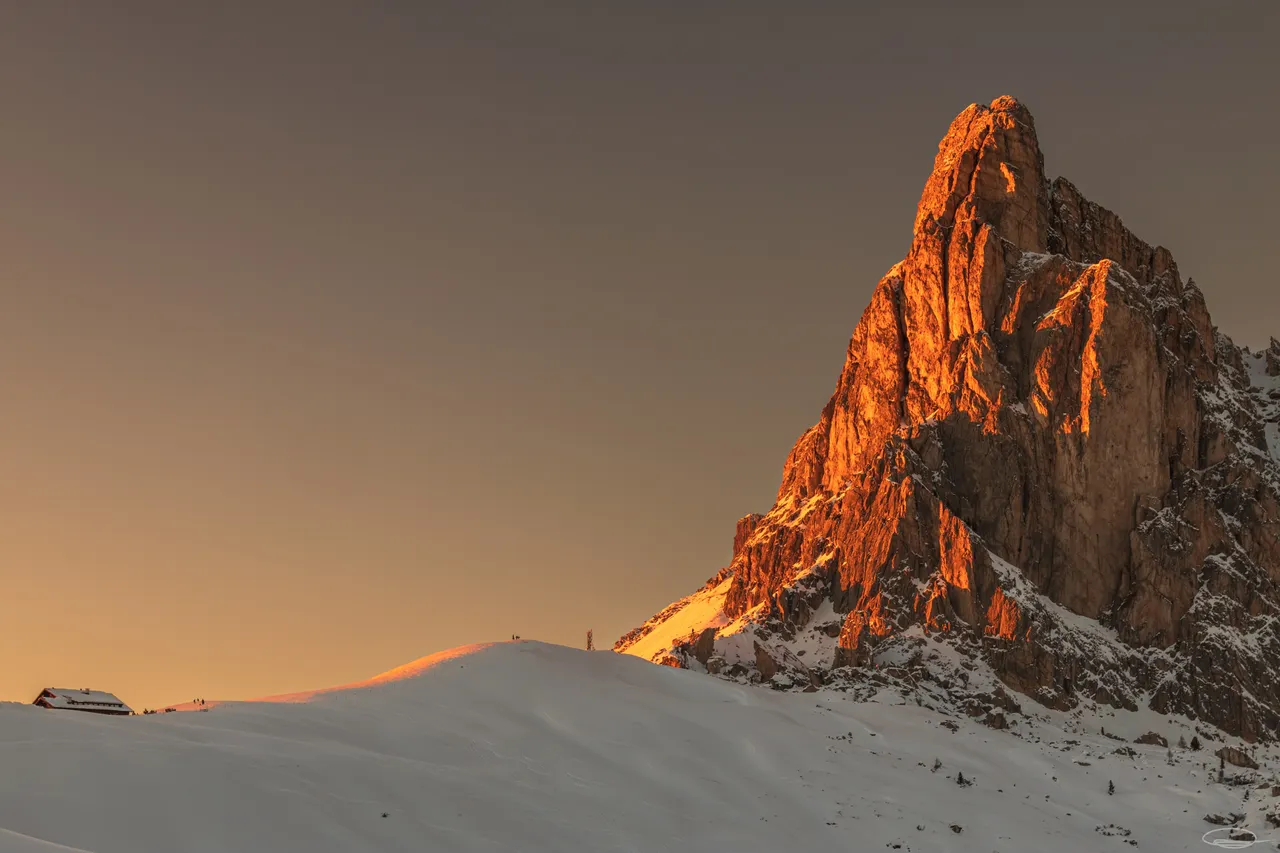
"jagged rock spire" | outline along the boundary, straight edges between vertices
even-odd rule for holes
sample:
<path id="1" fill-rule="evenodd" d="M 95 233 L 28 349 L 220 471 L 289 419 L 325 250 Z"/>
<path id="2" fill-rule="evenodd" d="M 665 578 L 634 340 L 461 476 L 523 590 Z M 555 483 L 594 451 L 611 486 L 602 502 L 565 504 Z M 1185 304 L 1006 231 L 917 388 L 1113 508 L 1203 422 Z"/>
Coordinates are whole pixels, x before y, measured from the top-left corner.
<path id="1" fill-rule="evenodd" d="M 788 457 L 775 507 L 739 522 L 731 564 L 690 600 L 716 617 L 702 630 L 696 656 L 662 658 L 706 665 L 747 648 L 739 670 L 772 680 L 789 667 L 805 669 L 795 684 L 842 678 L 912 626 L 958 638 L 979 653 L 1005 683 L 1055 707 L 1069 707 L 1082 695 L 1128 708 L 1144 690 L 1153 709 L 1186 711 L 1250 738 L 1280 724 L 1280 574 L 1280 466 L 1268 442 L 1280 442 L 1280 406 L 1265 402 L 1249 376 L 1280 372 L 1280 344 L 1265 354 L 1261 372 L 1214 330 L 1199 288 L 1183 285 L 1169 251 L 1144 242 L 1065 179 L 1047 180 L 1032 115 L 1008 96 L 967 108 L 950 124 L 921 197 L 909 255 L 882 278 L 853 333 L 840 379 L 817 424 L 802 436 Z M 794 665 L 785 645 L 805 631 L 819 631 L 826 652 Z M 689 634 L 683 601 L 618 643 L 626 651 L 671 618 Z M 1064 611 L 1108 625 L 1114 635 L 1065 618 Z M 826 601 L 839 619 L 813 625 Z M 751 638 L 718 637 L 728 623 Z M 649 636 L 643 648 L 669 649 Z"/>
<path id="2" fill-rule="evenodd" d="M 921 195 L 915 225 L 916 234 L 930 227 L 929 220 L 942 229 L 950 228 L 957 218 L 973 218 L 991 225 L 999 235 L 1024 251 L 1041 252 L 1046 250 L 1049 222 L 1048 186 L 1032 113 L 1012 96 L 1000 96 L 988 106 L 972 104 L 958 115 L 941 141 L 932 172 Z"/>

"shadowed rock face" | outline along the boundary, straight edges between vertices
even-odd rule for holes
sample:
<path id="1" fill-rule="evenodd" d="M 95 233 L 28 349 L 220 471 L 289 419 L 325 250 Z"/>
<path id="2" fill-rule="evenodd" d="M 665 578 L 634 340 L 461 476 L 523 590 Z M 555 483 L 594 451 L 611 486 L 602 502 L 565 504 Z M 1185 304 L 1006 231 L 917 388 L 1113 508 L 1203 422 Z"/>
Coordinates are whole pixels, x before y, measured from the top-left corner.
<path id="1" fill-rule="evenodd" d="M 1012 97 L 962 111 L 943 139 L 919 204 L 910 253 L 882 279 L 854 332 L 834 395 L 788 456 L 777 501 L 769 514 L 747 516 L 737 526 L 732 563 L 707 586 L 729 581 L 722 613 L 785 645 L 827 600 L 842 621 L 830 659 L 806 662 L 814 680 L 869 661 L 877 645 L 913 626 L 946 634 L 986 659 L 1005 683 L 1049 705 L 1068 707 L 1082 696 L 1131 707 L 1141 700 L 1163 712 L 1184 711 L 1246 738 L 1265 736 L 1280 723 L 1280 682 L 1270 672 L 1280 660 L 1280 465 L 1279 343 L 1257 356 L 1238 349 L 1212 326 L 1202 293 L 1182 278 L 1169 252 L 1139 239 L 1064 179 L 1047 180 L 1032 116 Z M 634 642 L 635 631 L 616 647 L 623 652 Z"/>

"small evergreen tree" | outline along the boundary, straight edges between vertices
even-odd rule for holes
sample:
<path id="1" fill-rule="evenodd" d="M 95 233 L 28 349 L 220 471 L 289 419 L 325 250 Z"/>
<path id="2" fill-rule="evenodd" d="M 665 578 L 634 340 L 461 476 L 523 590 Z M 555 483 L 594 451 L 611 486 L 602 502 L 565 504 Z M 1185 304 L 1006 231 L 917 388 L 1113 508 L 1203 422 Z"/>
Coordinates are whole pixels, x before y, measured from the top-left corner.
<path id="1" fill-rule="evenodd" d="M 1190 748 L 1194 751 L 1200 750 L 1201 746 L 1198 737 L 1193 735 L 1193 737 L 1190 743 Z"/>
<path id="2" fill-rule="evenodd" d="M 1114 795 L 1115 789 L 1114 782 L 1109 780 L 1108 791 L 1108 795 Z"/>
<path id="3" fill-rule="evenodd" d="M 593 632 L 590 628 L 587 632 L 586 643 L 586 651 L 592 651 L 595 649 L 594 645 L 593 636 Z"/>
<path id="4" fill-rule="evenodd" d="M 942 766 L 942 762 L 938 759 L 936 757 L 931 771 L 936 773 Z"/>
<path id="5" fill-rule="evenodd" d="M 957 785 L 964 786 L 968 783 L 963 774 L 961 770 L 957 775 Z"/>
<path id="6" fill-rule="evenodd" d="M 1178 745 L 1180 749 L 1187 749 L 1187 743 L 1184 735 L 1180 735 Z"/>

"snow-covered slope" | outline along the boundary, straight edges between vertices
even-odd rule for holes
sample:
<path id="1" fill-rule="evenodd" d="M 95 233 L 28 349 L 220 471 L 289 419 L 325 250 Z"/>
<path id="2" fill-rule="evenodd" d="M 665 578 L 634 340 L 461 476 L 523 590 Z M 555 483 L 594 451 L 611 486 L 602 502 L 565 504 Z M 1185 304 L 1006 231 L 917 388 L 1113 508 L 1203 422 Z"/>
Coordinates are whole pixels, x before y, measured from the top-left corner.
<path id="1" fill-rule="evenodd" d="M 1264 425 L 1266 444 L 1273 459 L 1280 463 L 1280 373 L 1273 375 L 1274 365 L 1280 364 L 1280 346 L 1274 342 L 1269 350 L 1256 353 L 1247 353 L 1245 362 L 1250 384 L 1261 419 Z"/>
<path id="2" fill-rule="evenodd" d="M 1201 850 L 1206 813 L 1244 813 L 1244 823 L 1266 839 L 1265 811 L 1278 803 L 1256 774 L 1248 787 L 1217 784 L 1216 742 L 1198 753 L 1174 748 L 1172 766 L 1163 747 L 1125 744 L 1099 734 L 1100 727 L 1129 738 L 1153 728 L 1173 740 L 1194 734 L 1182 721 L 1120 711 L 1093 718 L 1035 709 L 1033 717 L 1010 713 L 1011 729 L 1002 732 L 930 709 L 887 689 L 864 703 L 835 692 L 808 694 L 752 688 L 607 652 L 589 653 L 526 641 L 439 655 L 361 686 L 276 702 L 226 703 L 208 711 L 110 719 L 0 704 L 0 852 L 31 853 L 72 850 L 105 853 L 400 851 L 828 851 L 832 850 L 999 851 Z M 1269 777 L 1272 756 L 1256 753 Z"/>

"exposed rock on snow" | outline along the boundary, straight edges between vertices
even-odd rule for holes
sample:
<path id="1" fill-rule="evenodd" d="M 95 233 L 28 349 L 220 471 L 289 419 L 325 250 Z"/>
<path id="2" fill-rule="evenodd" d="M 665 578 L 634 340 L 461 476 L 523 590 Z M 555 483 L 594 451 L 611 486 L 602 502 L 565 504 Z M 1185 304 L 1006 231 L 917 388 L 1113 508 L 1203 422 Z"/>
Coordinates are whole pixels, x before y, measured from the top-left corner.
<path id="1" fill-rule="evenodd" d="M 1031 114 L 1011 97 L 961 112 L 943 140 L 920 201 L 910 253 L 882 279 L 851 338 L 843 373 L 817 424 L 800 437 L 786 462 L 776 504 L 767 514 L 746 516 L 737 526 L 731 563 L 700 590 L 618 641 L 615 650 L 697 670 L 716 659 L 719 675 L 789 689 L 820 683 L 854 690 L 878 679 L 941 685 L 953 702 L 993 694 L 981 673 L 1052 708 L 1070 709 L 1084 700 L 1190 714 L 1250 740 L 1272 736 L 1280 723 L 1280 524 L 1280 342 L 1258 355 L 1241 350 L 1213 327 L 1200 288 L 1182 278 L 1168 250 L 1142 241 L 1065 179 L 1047 179 Z"/>
<path id="2" fill-rule="evenodd" d="M 1244 767 L 1250 769 L 1259 769 L 1259 765 L 1247 753 L 1240 749 L 1228 746 L 1224 746 L 1215 752 L 1214 754 L 1228 763 L 1238 767 Z"/>

